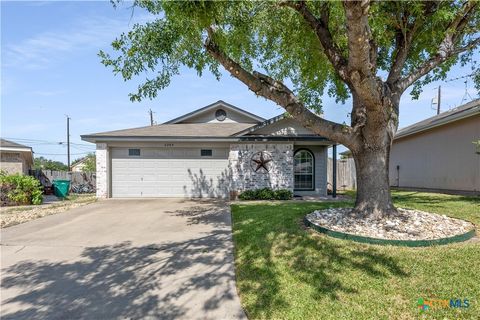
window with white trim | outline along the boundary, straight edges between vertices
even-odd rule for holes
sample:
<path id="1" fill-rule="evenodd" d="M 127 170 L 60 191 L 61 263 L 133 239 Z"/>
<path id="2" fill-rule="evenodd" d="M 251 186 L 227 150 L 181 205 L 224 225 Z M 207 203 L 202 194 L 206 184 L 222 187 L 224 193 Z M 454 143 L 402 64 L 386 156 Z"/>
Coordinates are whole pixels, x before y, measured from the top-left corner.
<path id="1" fill-rule="evenodd" d="M 314 190 L 314 158 L 313 154 L 309 151 L 305 149 L 301 149 L 296 152 L 294 156 L 294 190 Z"/>

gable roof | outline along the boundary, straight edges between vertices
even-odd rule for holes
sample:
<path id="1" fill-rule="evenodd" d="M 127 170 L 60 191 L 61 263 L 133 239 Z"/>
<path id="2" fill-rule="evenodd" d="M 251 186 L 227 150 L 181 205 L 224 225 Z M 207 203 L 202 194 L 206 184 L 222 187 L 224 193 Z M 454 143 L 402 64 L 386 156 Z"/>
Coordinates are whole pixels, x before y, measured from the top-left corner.
<path id="1" fill-rule="evenodd" d="M 185 137 L 186 138 L 223 138 L 231 136 L 239 131 L 243 130 L 254 125 L 255 124 L 243 123 L 189 123 L 185 124 L 165 124 L 129 129 L 104 132 L 86 135 L 81 135 L 82 139 L 89 141 L 104 138 L 123 138 L 121 137 L 143 138 L 147 137 L 152 138 L 166 138 L 170 137 L 179 138 Z"/>
<path id="2" fill-rule="evenodd" d="M 246 134 L 252 133 L 255 131 L 268 126 L 286 118 L 285 114 L 281 114 L 281 115 L 276 116 L 266 120 L 256 125 L 250 126 L 250 127 L 236 133 L 235 136 L 242 136 Z"/>
<path id="3" fill-rule="evenodd" d="M 463 105 L 442 113 L 401 129 L 397 132 L 394 139 L 398 139 L 414 134 L 418 133 L 440 126 L 456 121 L 469 117 L 480 114 L 480 99 L 476 99 Z"/>
<path id="4" fill-rule="evenodd" d="M 15 150 L 22 151 L 32 151 L 32 148 L 28 146 L 24 145 L 8 140 L 1 138 L 0 139 L 0 148 L 3 149 Z"/>
<path id="5" fill-rule="evenodd" d="M 91 142 L 124 141 L 174 141 L 178 140 L 185 141 L 260 141 L 257 139 L 266 140 L 285 140 L 289 141 L 296 140 L 323 141 L 329 142 L 326 138 L 313 134 L 305 134 L 305 132 L 297 134 L 290 134 L 261 132 L 255 133 L 256 131 L 278 123 L 284 119 L 290 119 L 290 117 L 283 114 L 267 120 L 249 113 L 226 103 L 220 100 L 210 105 L 180 117 L 159 125 L 149 126 L 127 129 L 81 135 L 82 140 Z M 250 119 L 255 119 L 255 122 L 250 123 L 240 122 L 201 122 L 183 123 L 184 120 L 197 115 L 211 108 L 216 108 L 220 106 L 230 108 L 249 114 Z"/>
<path id="6" fill-rule="evenodd" d="M 218 101 L 199 109 L 195 110 L 191 112 L 163 123 L 164 124 L 177 124 L 188 119 L 196 116 L 211 109 L 217 108 L 221 106 L 228 109 L 233 110 L 251 119 L 256 123 L 261 122 L 266 120 L 261 117 L 230 104 L 225 102 L 222 100 L 218 100 Z"/>
<path id="7" fill-rule="evenodd" d="M 81 164 L 84 164 L 88 158 L 89 157 L 85 156 L 79 159 L 75 162 L 71 164 L 71 166 L 72 168 Z"/>

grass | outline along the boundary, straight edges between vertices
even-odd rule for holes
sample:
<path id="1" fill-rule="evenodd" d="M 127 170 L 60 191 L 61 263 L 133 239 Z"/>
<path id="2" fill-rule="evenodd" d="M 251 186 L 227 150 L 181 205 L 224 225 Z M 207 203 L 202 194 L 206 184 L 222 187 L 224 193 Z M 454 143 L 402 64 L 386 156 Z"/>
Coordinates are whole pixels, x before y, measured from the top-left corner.
<path id="1" fill-rule="evenodd" d="M 305 229 L 301 221 L 306 214 L 316 209 L 339 206 L 350 206 L 353 202 L 318 203 L 293 201 L 279 204 L 272 203 L 236 204 L 232 206 L 237 284 L 243 307 L 250 319 L 477 319 L 480 312 L 480 282 L 478 276 L 480 256 L 480 243 L 472 242 L 425 248 L 412 248 L 369 245 L 331 238 Z M 397 206 L 420 209 L 466 219 L 480 225 L 480 198 L 400 191 L 395 191 L 392 195 Z M 460 309 L 437 309 L 420 312 L 417 306 L 418 298 L 431 299 L 469 299 L 471 307 Z"/>

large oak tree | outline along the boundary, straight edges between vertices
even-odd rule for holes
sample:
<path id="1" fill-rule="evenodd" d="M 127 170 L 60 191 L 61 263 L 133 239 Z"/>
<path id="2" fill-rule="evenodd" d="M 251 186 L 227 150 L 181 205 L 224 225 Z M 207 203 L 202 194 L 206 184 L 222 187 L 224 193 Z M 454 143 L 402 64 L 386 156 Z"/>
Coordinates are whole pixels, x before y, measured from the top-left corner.
<path id="1" fill-rule="evenodd" d="M 122 35 L 112 43 L 115 54 L 100 52 L 103 64 L 110 66 L 126 80 L 138 75 L 146 74 L 146 80 L 131 97 L 132 101 L 155 97 L 160 90 L 168 86 L 172 77 L 180 73 L 183 66 L 195 69 L 200 76 L 206 69 L 220 78 L 222 67 L 256 94 L 277 103 L 305 127 L 350 149 L 355 160 L 358 186 L 355 213 L 381 217 L 395 212 L 389 191 L 388 170 L 390 147 L 398 126 L 400 97 L 411 85 L 413 95 L 418 96 L 423 85 L 435 80 L 444 79 L 449 69 L 458 62 L 476 67 L 472 57 L 480 42 L 479 2 L 475 1 L 345 1 L 341 2 L 303 1 L 188 1 L 178 2 L 137 0 L 134 5 L 146 9 L 156 17 L 151 22 L 134 25 L 131 31 Z M 351 96 L 352 105 L 350 125 L 333 122 L 318 116 L 324 94 L 336 97 L 337 102 L 344 102 Z"/>

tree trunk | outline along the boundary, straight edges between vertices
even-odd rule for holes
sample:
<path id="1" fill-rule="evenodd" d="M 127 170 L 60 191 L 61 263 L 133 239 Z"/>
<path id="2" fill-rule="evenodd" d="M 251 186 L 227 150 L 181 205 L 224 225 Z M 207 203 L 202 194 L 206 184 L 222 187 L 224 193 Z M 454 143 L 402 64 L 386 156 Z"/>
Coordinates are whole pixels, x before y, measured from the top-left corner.
<path id="1" fill-rule="evenodd" d="M 356 169 L 357 185 L 357 192 L 354 213 L 363 216 L 372 216 L 378 218 L 384 218 L 389 215 L 396 213 L 396 210 L 392 202 L 389 183 L 389 163 L 390 143 L 382 148 L 377 148 L 372 150 L 364 149 L 354 155 Z"/>

